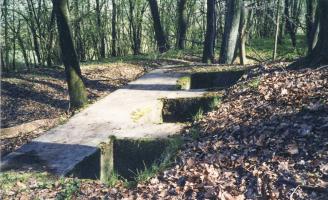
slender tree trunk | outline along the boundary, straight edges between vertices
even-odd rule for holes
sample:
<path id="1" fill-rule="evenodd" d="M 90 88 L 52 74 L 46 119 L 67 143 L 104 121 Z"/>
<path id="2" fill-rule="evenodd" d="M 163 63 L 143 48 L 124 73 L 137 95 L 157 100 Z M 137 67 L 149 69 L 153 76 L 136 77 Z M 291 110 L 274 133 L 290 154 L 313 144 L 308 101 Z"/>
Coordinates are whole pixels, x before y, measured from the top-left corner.
<path id="1" fill-rule="evenodd" d="M 187 0 L 178 0 L 177 6 L 178 18 L 177 36 L 177 48 L 179 49 L 183 49 L 185 48 L 185 44 L 187 28 L 186 10 L 186 4 Z"/>
<path id="2" fill-rule="evenodd" d="M 275 61 L 277 56 L 277 50 L 279 35 L 280 19 L 280 0 L 278 0 L 276 11 L 276 23 L 275 38 L 273 53 L 273 55 L 272 60 Z"/>
<path id="3" fill-rule="evenodd" d="M 328 13 L 327 15 L 328 7 L 328 1 L 326 0 L 319 0 L 318 13 L 319 11 L 318 15 L 320 23 L 320 29 L 318 37 L 318 41 L 316 44 L 315 48 L 305 57 L 298 60 L 290 65 L 290 68 L 295 69 L 306 67 L 312 67 L 312 68 L 328 64 L 328 50 L 327 52 L 328 46 Z"/>
<path id="4" fill-rule="evenodd" d="M 227 1 L 227 8 L 225 24 L 224 33 L 222 41 L 220 54 L 219 63 L 224 64 L 232 64 L 236 47 L 237 41 L 238 39 L 240 19 L 241 12 L 242 0 L 231 0 Z"/>
<path id="5" fill-rule="evenodd" d="M 308 54 L 312 51 L 315 45 L 314 43 L 315 35 L 317 31 L 318 27 L 318 17 L 316 17 L 317 13 L 316 11 L 317 9 L 317 0 L 307 0 L 306 18 L 307 32 L 307 40 L 308 50 Z"/>
<path id="6" fill-rule="evenodd" d="M 37 31 L 35 23 L 35 18 L 33 16 L 33 2 L 32 2 L 29 0 L 27 1 L 28 5 L 28 10 L 29 16 L 31 20 L 30 21 L 30 27 L 32 35 L 34 47 L 35 54 L 37 59 L 37 65 L 42 65 L 41 55 L 40 50 L 40 46 L 38 38 Z"/>
<path id="7" fill-rule="evenodd" d="M 74 21 L 73 25 L 74 35 L 75 41 L 78 60 L 83 61 L 85 61 L 87 58 L 87 53 L 83 41 L 81 32 L 81 23 L 79 11 L 79 1 L 81 0 L 74 0 L 73 3 L 73 11 L 76 19 Z"/>
<path id="8" fill-rule="evenodd" d="M 244 65 L 247 63 L 246 52 L 246 46 L 245 48 L 246 40 L 246 30 L 248 23 L 248 10 L 243 3 L 241 10 L 240 28 L 239 29 L 239 50 L 240 64 Z"/>
<path id="9" fill-rule="evenodd" d="M 205 37 L 203 53 L 202 62 L 205 63 L 211 62 L 214 63 L 214 46 L 213 48 L 215 37 L 215 0 L 207 0 L 207 14 L 206 29 L 206 33 Z"/>
<path id="10" fill-rule="evenodd" d="M 318 41 L 320 29 L 320 26 L 319 17 L 316 17 L 316 19 L 314 25 L 313 36 L 311 37 L 313 37 L 310 46 L 311 44 L 311 50 L 312 48 L 311 52 L 314 49 Z"/>
<path id="11" fill-rule="evenodd" d="M 138 0 L 137 2 L 134 0 L 129 0 L 129 13 L 128 17 L 129 25 L 129 31 L 130 37 L 132 40 L 132 46 L 133 54 L 135 55 L 139 55 L 141 51 L 141 37 L 142 25 L 143 15 L 145 10 L 145 6 L 142 6 Z"/>
<path id="12" fill-rule="evenodd" d="M 56 16 L 59 36 L 59 40 L 61 51 L 62 58 L 65 68 L 66 77 L 67 81 L 70 100 L 70 108 L 73 109 L 79 108 L 87 104 L 87 94 L 85 86 L 83 82 L 79 63 L 75 49 L 69 24 L 68 11 L 67 4 L 67 0 L 53 0 L 53 4 Z"/>
<path id="13" fill-rule="evenodd" d="M 104 31 L 102 27 L 101 16 L 101 10 L 99 0 L 96 0 L 96 8 L 97 24 L 98 29 L 99 37 L 98 35 L 99 39 L 99 50 L 100 58 L 103 59 L 105 58 L 105 42 Z"/>
<path id="14" fill-rule="evenodd" d="M 49 37 L 47 43 L 47 50 L 46 48 L 47 54 L 47 59 L 46 57 L 47 62 L 47 66 L 50 67 L 52 66 L 52 54 L 53 50 L 52 52 L 53 34 L 53 26 L 55 22 L 55 14 L 54 9 L 52 9 L 49 23 L 48 28 L 48 32 L 47 30 Z"/>
<path id="15" fill-rule="evenodd" d="M 27 54 L 26 51 L 23 38 L 21 36 L 19 32 L 17 33 L 18 35 L 17 34 L 18 43 L 20 48 L 24 59 L 25 65 L 28 70 L 30 70 L 30 67 Z"/>
<path id="16" fill-rule="evenodd" d="M 296 23 L 291 16 L 293 16 L 290 13 L 291 6 L 290 4 L 290 0 L 285 0 L 285 9 L 284 13 L 286 18 L 286 29 L 288 32 L 290 36 L 292 44 L 293 47 L 296 48 L 296 36 L 295 23 Z"/>
<path id="17" fill-rule="evenodd" d="M 115 57 L 116 55 L 117 57 L 116 46 L 117 34 L 116 30 L 116 26 L 117 18 L 116 13 L 117 9 L 116 4 L 116 0 L 112 0 L 112 34 L 111 55 Z"/>
<path id="18" fill-rule="evenodd" d="M 8 0 L 4 0 L 3 3 L 3 10 L 4 24 L 4 50 L 4 64 L 3 66 L 6 71 L 10 70 L 9 69 L 9 50 L 8 33 Z"/>
<path id="19" fill-rule="evenodd" d="M 166 52 L 169 48 L 169 44 L 168 46 L 166 35 L 165 35 L 162 27 L 159 13 L 158 8 L 157 0 L 148 0 L 150 6 L 151 14 L 153 19 L 153 23 L 155 34 L 155 36 L 160 53 Z"/>
<path id="20" fill-rule="evenodd" d="M 286 27 L 285 22 L 287 20 L 281 20 L 285 18 L 281 17 L 280 18 L 280 24 L 279 31 L 278 40 L 278 44 L 281 45 L 283 44 L 283 42 L 285 35 L 285 25 Z M 282 12 L 285 8 L 284 1 L 282 1 L 280 2 L 281 8 L 280 8 Z"/>
<path id="21" fill-rule="evenodd" d="M 0 56 L 1 62 L 0 71 L 1 69 L 1 68 L 5 66 L 4 55 L 4 47 L 2 46 L 0 46 L 1 50 L 0 48 Z"/>
<path id="22" fill-rule="evenodd" d="M 17 32 L 16 32 L 18 43 L 22 53 L 24 59 L 25 65 L 28 70 L 30 70 L 30 68 L 28 58 L 25 47 L 23 38 L 22 37 L 20 34 L 21 24 L 20 19 L 18 22 Z"/>
<path id="23" fill-rule="evenodd" d="M 11 23 L 13 27 L 13 37 L 12 41 L 13 47 L 12 62 L 12 68 L 15 72 L 16 68 L 16 59 L 15 61 L 16 57 L 16 38 L 17 34 L 15 34 L 16 30 L 14 29 L 16 29 L 15 22 L 15 16 L 14 14 L 16 13 L 12 12 L 12 21 Z M 15 7 L 15 2 L 11 2 L 13 3 L 13 7 Z"/>

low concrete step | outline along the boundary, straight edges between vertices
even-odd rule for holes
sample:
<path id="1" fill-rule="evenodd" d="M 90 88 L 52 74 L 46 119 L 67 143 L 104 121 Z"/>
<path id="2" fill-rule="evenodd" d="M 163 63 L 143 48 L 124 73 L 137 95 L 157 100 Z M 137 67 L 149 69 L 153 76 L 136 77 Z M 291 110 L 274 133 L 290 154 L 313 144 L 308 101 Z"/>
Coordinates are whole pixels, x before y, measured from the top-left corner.
<path id="1" fill-rule="evenodd" d="M 98 101 L 74 116 L 66 123 L 48 131 L 48 132 L 26 144 L 16 151 L 5 156 L 2 160 L 0 166 L 2 171 L 14 169 L 18 170 L 23 169 L 30 168 L 43 171 L 48 171 L 61 176 L 66 176 L 72 174 L 77 177 L 90 178 L 100 178 L 102 169 L 111 168 L 106 163 L 110 163 L 110 157 L 106 156 L 110 151 L 101 151 L 102 144 L 107 144 L 107 149 L 113 148 L 111 137 L 122 138 L 142 139 L 147 138 L 165 138 L 170 135 L 179 134 L 183 127 L 183 124 L 177 123 L 163 123 L 162 116 L 163 98 L 181 98 L 198 97 L 203 96 L 204 91 L 187 91 L 177 90 L 176 83 L 181 74 L 167 73 L 167 70 L 174 66 L 167 66 L 155 70 L 132 82 L 125 87 L 114 92 L 102 99 Z"/>

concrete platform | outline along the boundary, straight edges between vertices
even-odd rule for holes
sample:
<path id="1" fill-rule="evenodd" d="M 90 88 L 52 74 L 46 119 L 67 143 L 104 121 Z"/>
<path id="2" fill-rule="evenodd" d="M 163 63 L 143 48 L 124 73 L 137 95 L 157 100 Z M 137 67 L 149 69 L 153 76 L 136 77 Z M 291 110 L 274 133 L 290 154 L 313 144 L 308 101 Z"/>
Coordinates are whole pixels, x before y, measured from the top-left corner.
<path id="1" fill-rule="evenodd" d="M 177 74 L 167 73 L 168 68 L 177 66 L 166 66 L 155 70 L 130 83 L 125 87 L 114 92 L 93 104 L 84 110 L 72 117 L 68 122 L 53 129 L 23 146 L 15 152 L 9 154 L 3 158 L 0 165 L 2 171 L 13 169 L 24 169 L 29 168 L 43 171 L 45 170 L 61 176 L 66 176 L 73 173 L 77 176 L 81 174 L 95 173 L 95 171 L 100 171 L 100 162 L 101 158 L 99 157 L 100 147 L 102 143 L 108 143 L 110 137 L 114 136 L 118 138 L 164 138 L 170 135 L 177 134 L 182 130 L 184 124 L 178 123 L 162 123 L 161 114 L 163 105 L 160 99 L 165 98 L 173 98 L 196 97 L 202 96 L 205 92 L 200 90 L 194 91 L 184 91 L 176 89 L 176 81 L 183 74 Z M 96 176 L 101 176 L 98 172 Z"/>

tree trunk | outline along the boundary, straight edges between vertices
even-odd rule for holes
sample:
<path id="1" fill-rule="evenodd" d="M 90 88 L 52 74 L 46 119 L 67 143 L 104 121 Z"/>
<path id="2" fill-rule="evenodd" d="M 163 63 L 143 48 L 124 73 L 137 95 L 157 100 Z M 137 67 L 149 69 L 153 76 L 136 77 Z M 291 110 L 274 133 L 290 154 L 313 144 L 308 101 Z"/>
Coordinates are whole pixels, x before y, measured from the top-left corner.
<path id="1" fill-rule="evenodd" d="M 248 10 L 243 3 L 241 10 L 240 28 L 239 29 L 239 50 L 240 64 L 244 65 L 247 63 L 246 52 L 245 44 L 246 42 L 246 34 L 247 34 L 246 30 L 248 23 Z"/>
<path id="2" fill-rule="evenodd" d="M 328 50 L 327 52 L 328 46 L 328 13 L 327 15 L 328 7 L 328 1 L 326 0 L 319 0 L 318 13 L 319 11 L 318 15 L 320 23 L 320 29 L 318 37 L 318 42 L 317 42 L 315 47 L 306 57 L 299 59 L 295 62 L 290 65 L 289 67 L 293 69 L 297 69 L 305 67 L 310 67 L 312 68 L 328 64 Z"/>
<path id="3" fill-rule="evenodd" d="M 129 31 L 130 37 L 132 41 L 132 46 L 133 54 L 135 55 L 139 55 L 141 52 L 141 40 L 143 14 L 144 14 L 146 8 L 146 4 L 141 4 L 141 1 L 129 0 L 129 12 L 128 16 L 129 26 Z"/>
<path id="4" fill-rule="evenodd" d="M 291 38 L 292 45 L 295 49 L 296 47 L 296 27 L 295 23 L 296 23 L 291 16 L 293 16 L 290 13 L 291 6 L 290 4 L 290 0 L 285 0 L 285 8 L 284 12 L 286 20 L 286 29 L 288 32 Z"/>
<path id="5" fill-rule="evenodd" d="M 116 28 L 116 24 L 117 20 L 116 11 L 117 11 L 116 2 L 115 0 L 112 0 L 112 34 L 111 55 L 115 57 L 116 55 L 117 57 L 116 46 L 117 35 Z"/>
<path id="6" fill-rule="evenodd" d="M 239 30 L 240 18 L 241 12 L 242 0 L 229 0 L 231 1 L 227 1 L 227 8 L 225 24 L 224 33 L 222 41 L 220 54 L 219 63 L 224 64 L 232 64 L 238 38 Z"/>
<path id="7" fill-rule="evenodd" d="M 277 50 L 279 35 L 280 19 L 280 0 L 278 0 L 276 11 L 276 25 L 274 45 L 273 54 L 272 60 L 275 61 L 277 56 Z"/>
<path id="8" fill-rule="evenodd" d="M 184 49 L 185 47 L 186 34 L 187 28 L 186 11 L 186 1 L 188 0 L 178 0 L 177 7 L 178 15 L 178 19 L 177 36 L 177 48 L 180 49 Z"/>
<path id="9" fill-rule="evenodd" d="M 285 25 L 286 27 L 285 22 L 287 20 L 281 20 L 285 18 L 281 17 L 280 20 L 280 25 L 279 29 L 278 42 L 279 45 L 282 45 L 284 40 L 285 34 Z M 280 5 L 281 5 L 280 9 L 282 10 L 280 11 L 284 10 L 285 4 L 284 6 L 284 1 L 281 1 Z"/>
<path id="10" fill-rule="evenodd" d="M 53 50 L 52 52 L 53 34 L 53 26 L 55 22 L 55 16 L 54 9 L 52 9 L 49 23 L 48 28 L 48 35 L 49 37 L 47 41 L 47 50 L 46 48 L 47 54 L 47 59 L 46 57 L 47 62 L 47 66 L 50 67 L 52 66 L 52 54 Z"/>
<path id="11" fill-rule="evenodd" d="M 12 21 L 11 23 L 13 27 L 13 35 L 12 42 L 13 46 L 12 61 L 12 68 L 15 72 L 16 68 L 16 60 L 15 62 L 16 56 L 16 40 L 17 34 L 15 34 L 16 30 L 15 29 L 15 16 L 14 14 L 16 13 L 12 12 Z M 15 7 L 15 2 L 11 2 L 13 3 L 13 7 Z"/>
<path id="12" fill-rule="evenodd" d="M 68 11 L 67 4 L 67 0 L 53 0 L 54 11 L 55 11 L 59 36 L 59 40 L 61 51 L 62 58 L 65 68 L 66 77 L 67 81 L 70 100 L 70 108 L 74 109 L 82 107 L 87 104 L 87 94 L 85 86 L 83 82 L 79 63 L 76 52 L 74 48 L 71 31 L 69 25 Z"/>
<path id="13" fill-rule="evenodd" d="M 40 45 L 39 42 L 36 28 L 35 21 L 32 14 L 33 14 L 33 2 L 29 1 L 27 1 L 28 5 L 28 10 L 30 21 L 30 27 L 32 35 L 34 47 L 35 54 L 37 58 L 37 65 L 42 65 L 40 49 Z"/>
<path id="14" fill-rule="evenodd" d="M 102 27 L 101 16 L 101 10 L 99 0 L 96 0 L 96 8 L 97 24 L 98 29 L 99 37 L 98 35 L 99 41 L 99 50 L 100 58 L 103 59 L 105 58 L 105 42 L 104 31 Z"/>
<path id="15" fill-rule="evenodd" d="M 24 41 L 21 35 L 20 34 L 21 23 L 19 19 L 18 24 L 17 31 L 16 33 L 18 41 L 19 46 L 21 50 L 24 60 L 26 68 L 29 70 L 30 70 L 30 68 L 28 58 L 24 44 Z"/>
<path id="16" fill-rule="evenodd" d="M 157 0 L 148 0 L 150 6 L 151 14 L 153 19 L 153 23 L 155 34 L 155 38 L 157 42 L 158 48 L 160 52 L 161 53 L 165 52 L 169 49 L 169 45 L 168 45 L 166 36 L 165 35 L 162 27 L 159 13 L 158 8 Z"/>
<path id="17" fill-rule="evenodd" d="M 82 37 L 81 32 L 81 23 L 79 11 L 79 0 L 74 0 L 73 3 L 73 10 L 75 18 L 76 18 L 73 23 L 74 36 L 74 40 L 76 45 L 76 50 L 79 62 L 80 61 L 85 61 L 87 58 L 87 52 L 86 52 Z"/>
<path id="18" fill-rule="evenodd" d="M 3 3 L 3 11 L 2 9 L 4 20 L 4 49 L 3 49 L 5 53 L 4 54 L 4 65 L 2 65 L 7 72 L 9 69 L 9 50 L 8 33 L 8 4 L 8 0 L 4 0 Z"/>
<path id="19" fill-rule="evenodd" d="M 308 50 L 308 54 L 312 51 L 315 46 L 314 42 L 316 33 L 318 28 L 318 17 L 316 17 L 317 4 L 317 0 L 307 0 L 306 19 L 306 30 Z"/>
<path id="20" fill-rule="evenodd" d="M 211 62 L 214 63 L 214 49 L 215 31 L 215 0 L 207 0 L 207 14 L 206 29 L 206 33 L 205 37 L 203 53 L 202 62 L 205 63 Z"/>

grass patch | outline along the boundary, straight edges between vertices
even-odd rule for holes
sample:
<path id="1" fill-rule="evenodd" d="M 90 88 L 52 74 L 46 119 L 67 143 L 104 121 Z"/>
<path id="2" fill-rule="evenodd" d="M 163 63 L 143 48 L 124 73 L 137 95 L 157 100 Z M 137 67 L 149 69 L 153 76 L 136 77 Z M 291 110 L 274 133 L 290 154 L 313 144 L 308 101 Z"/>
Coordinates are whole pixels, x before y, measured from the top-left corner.
<path id="1" fill-rule="evenodd" d="M 196 127 L 191 127 L 193 128 L 189 129 L 189 133 L 190 133 L 192 139 L 195 140 L 199 139 L 200 135 L 200 133 L 199 129 L 195 128 Z"/>
<path id="2" fill-rule="evenodd" d="M 129 173 L 133 175 L 133 178 L 125 177 L 122 175 L 118 174 L 117 169 L 116 172 L 111 175 L 110 179 L 105 183 L 109 186 L 114 186 L 121 181 L 125 187 L 130 188 L 136 187 L 138 183 L 144 182 L 155 176 L 160 172 L 164 170 L 170 166 L 175 162 L 176 155 L 178 151 L 183 143 L 181 136 L 176 136 L 166 139 L 166 145 L 163 151 L 150 165 L 148 161 L 143 161 L 143 168 L 129 169 Z M 164 148 L 159 146 L 161 145 L 155 144 L 154 145 L 151 141 L 146 140 L 142 141 L 134 141 L 144 147 L 140 148 L 147 148 L 144 143 L 149 143 L 148 146 L 151 145 L 158 149 L 162 149 Z M 120 163 L 125 165 L 129 163 L 124 163 Z M 130 149 L 133 145 L 129 145 Z M 125 143 L 127 142 L 132 143 L 126 140 Z M 119 162 L 121 161 L 116 161 Z M 134 162 L 136 161 L 131 161 Z"/>
<path id="3" fill-rule="evenodd" d="M 216 95 L 217 96 L 213 96 L 213 99 L 210 103 L 209 108 L 210 106 L 210 111 L 215 109 L 215 108 L 221 104 L 221 98 L 220 97 Z"/>
<path id="4" fill-rule="evenodd" d="M 204 110 L 201 108 L 199 108 L 199 109 L 192 118 L 193 121 L 198 121 L 202 118 L 204 114 Z"/>
<path id="5" fill-rule="evenodd" d="M 278 53 L 278 60 L 292 61 L 293 60 L 305 55 L 307 51 L 307 48 L 305 35 L 297 35 L 297 43 L 296 48 L 293 48 L 290 38 L 287 34 L 283 39 L 281 44 L 278 44 L 277 55 Z M 273 50 L 274 44 L 274 39 L 272 38 L 254 38 L 248 42 L 248 44 L 246 47 L 246 53 L 247 55 L 258 59 L 258 60 L 267 61 L 272 59 Z"/>
<path id="6" fill-rule="evenodd" d="M 255 78 L 251 80 L 246 83 L 247 87 L 249 87 L 256 90 L 258 89 L 260 82 L 260 78 L 258 77 L 256 78 Z"/>
<path id="7" fill-rule="evenodd" d="M 61 177 L 60 182 L 62 186 L 62 190 L 57 194 L 56 199 L 59 200 L 73 199 L 73 198 L 78 191 L 80 190 L 80 186 L 81 184 L 80 180 L 75 178 L 73 179 L 68 179 L 62 178 Z"/>
<path id="8" fill-rule="evenodd" d="M 144 182 L 155 176 L 155 175 L 164 170 L 170 166 L 175 162 L 176 156 L 178 151 L 181 147 L 183 143 L 183 141 L 181 137 L 180 136 L 176 136 L 171 138 L 170 137 L 168 145 L 158 161 L 153 163 L 150 167 L 146 167 L 146 164 L 144 170 L 139 171 L 139 169 L 135 174 L 135 179 L 127 184 L 129 187 L 133 186 L 140 182 Z"/>
<path id="9" fill-rule="evenodd" d="M 0 177 L 0 188 L 5 194 L 14 188 L 18 188 L 18 192 L 26 191 L 31 185 L 30 183 L 35 183 L 32 187 L 39 188 L 51 188 L 56 179 L 48 174 L 49 173 L 42 172 L 44 173 L 30 172 L 21 172 L 10 171 L 6 172 L 1 172 Z"/>

